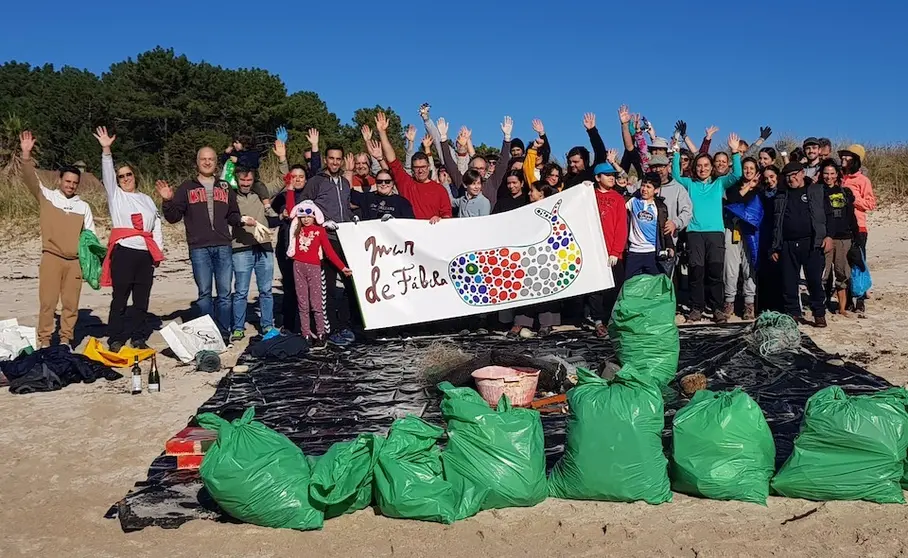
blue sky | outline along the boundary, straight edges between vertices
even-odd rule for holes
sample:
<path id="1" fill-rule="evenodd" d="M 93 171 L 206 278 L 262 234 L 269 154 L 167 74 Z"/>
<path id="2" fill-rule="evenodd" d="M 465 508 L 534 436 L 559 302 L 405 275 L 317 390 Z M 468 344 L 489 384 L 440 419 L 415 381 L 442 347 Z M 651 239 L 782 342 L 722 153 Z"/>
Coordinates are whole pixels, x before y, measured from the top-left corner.
<path id="1" fill-rule="evenodd" d="M 470 125 L 476 142 L 500 143 L 498 124 L 506 113 L 516 119 L 515 136 L 532 139 L 531 119 L 542 118 L 557 154 L 587 141 L 581 121 L 584 111 L 595 112 L 606 144 L 619 145 L 616 109 L 622 102 L 649 117 L 662 137 L 670 134 L 675 119 L 684 118 L 696 142 L 710 123 L 719 126 L 721 138 L 733 130 L 751 142 L 764 124 L 776 131 L 771 144 L 782 135 L 816 135 L 871 144 L 908 141 L 908 113 L 903 100 L 908 89 L 908 34 L 901 28 L 908 19 L 908 5 L 900 2 L 724 2 L 556 3 L 531 0 L 520 3 L 458 1 L 434 2 L 342 2 L 260 3 L 229 0 L 213 3 L 161 0 L 153 3 L 49 0 L 36 5 L 14 1 L 3 9 L 8 23 L 0 37 L 0 60 L 75 66 L 102 73 L 112 63 L 160 45 L 201 60 L 228 67 L 262 67 L 280 75 L 290 91 L 314 90 L 345 123 L 356 108 L 378 104 L 394 107 L 407 122 L 417 122 L 417 105 L 428 100 L 434 117 L 444 116 L 454 125 Z"/>

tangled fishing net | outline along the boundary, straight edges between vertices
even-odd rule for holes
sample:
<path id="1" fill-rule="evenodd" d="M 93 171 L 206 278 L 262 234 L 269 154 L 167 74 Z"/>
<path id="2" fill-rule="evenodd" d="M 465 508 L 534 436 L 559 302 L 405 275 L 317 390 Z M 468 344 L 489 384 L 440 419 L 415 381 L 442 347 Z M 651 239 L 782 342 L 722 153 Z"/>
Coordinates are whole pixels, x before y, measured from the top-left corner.
<path id="1" fill-rule="evenodd" d="M 767 357 L 788 351 L 795 351 L 800 348 L 801 338 L 797 322 L 791 316 L 773 311 L 766 311 L 759 315 L 753 326 L 753 331 L 749 334 L 748 339 L 751 344 L 763 357 Z"/>

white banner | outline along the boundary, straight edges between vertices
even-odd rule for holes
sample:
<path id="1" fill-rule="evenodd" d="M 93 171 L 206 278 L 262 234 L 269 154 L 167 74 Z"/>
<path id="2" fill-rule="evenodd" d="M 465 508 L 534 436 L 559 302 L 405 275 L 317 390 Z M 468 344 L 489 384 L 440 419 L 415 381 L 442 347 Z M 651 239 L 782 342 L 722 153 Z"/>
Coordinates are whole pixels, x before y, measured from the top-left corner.
<path id="1" fill-rule="evenodd" d="M 577 186 L 560 194 L 506 213 L 478 218 L 446 219 L 432 226 L 428 221 L 401 219 L 340 224 L 338 232 L 348 266 L 353 270 L 356 292 L 367 330 L 491 312 L 572 297 L 613 287 L 614 279 L 610 269 L 595 196 L 592 188 Z"/>

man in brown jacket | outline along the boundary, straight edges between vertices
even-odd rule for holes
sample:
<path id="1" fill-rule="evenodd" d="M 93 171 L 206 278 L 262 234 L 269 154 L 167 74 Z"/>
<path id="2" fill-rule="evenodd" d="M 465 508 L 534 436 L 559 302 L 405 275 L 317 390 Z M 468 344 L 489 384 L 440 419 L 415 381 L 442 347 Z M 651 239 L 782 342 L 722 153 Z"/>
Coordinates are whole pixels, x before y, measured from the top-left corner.
<path id="1" fill-rule="evenodd" d="M 30 157 L 36 141 L 30 131 L 23 131 L 20 136 L 23 166 L 22 174 L 26 187 L 39 203 L 42 244 L 42 254 L 39 270 L 39 302 L 40 306 L 37 333 L 38 348 L 49 346 L 55 327 L 55 312 L 58 302 L 62 302 L 62 307 L 59 336 L 61 344 L 72 345 L 81 292 L 82 276 L 78 252 L 80 235 L 84 228 L 95 233 L 91 207 L 75 194 L 82 174 L 76 167 L 62 167 L 57 182 L 57 189 L 51 190 L 42 185 L 35 171 L 35 161 Z"/>

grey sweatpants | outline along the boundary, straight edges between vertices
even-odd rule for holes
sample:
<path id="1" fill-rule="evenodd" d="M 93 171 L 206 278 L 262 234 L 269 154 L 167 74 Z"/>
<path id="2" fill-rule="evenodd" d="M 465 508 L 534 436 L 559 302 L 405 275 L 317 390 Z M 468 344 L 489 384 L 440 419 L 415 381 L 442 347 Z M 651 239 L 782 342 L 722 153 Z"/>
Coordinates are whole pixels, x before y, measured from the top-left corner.
<path id="1" fill-rule="evenodd" d="M 725 228 L 725 252 L 724 275 L 725 303 L 734 302 L 738 291 L 737 287 L 739 279 L 743 274 L 743 291 L 745 303 L 753 304 L 755 300 L 756 286 L 754 274 L 750 264 L 749 251 L 742 236 L 737 244 L 732 242 L 732 231 Z"/>

